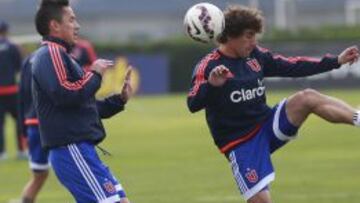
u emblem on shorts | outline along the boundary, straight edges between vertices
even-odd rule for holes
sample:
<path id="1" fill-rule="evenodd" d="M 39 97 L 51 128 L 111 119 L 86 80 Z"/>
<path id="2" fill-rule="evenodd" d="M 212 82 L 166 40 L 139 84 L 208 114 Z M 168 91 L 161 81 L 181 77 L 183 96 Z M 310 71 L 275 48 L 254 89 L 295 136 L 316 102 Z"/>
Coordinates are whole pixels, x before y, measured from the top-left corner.
<path id="1" fill-rule="evenodd" d="M 256 183 L 258 180 L 258 176 L 256 170 L 252 169 L 247 169 L 248 172 L 245 174 L 245 176 L 250 183 Z"/>
<path id="2" fill-rule="evenodd" d="M 103 185 L 106 191 L 110 193 L 116 193 L 116 189 L 114 185 L 113 186 L 112 182 L 108 181 L 103 184 Z"/>

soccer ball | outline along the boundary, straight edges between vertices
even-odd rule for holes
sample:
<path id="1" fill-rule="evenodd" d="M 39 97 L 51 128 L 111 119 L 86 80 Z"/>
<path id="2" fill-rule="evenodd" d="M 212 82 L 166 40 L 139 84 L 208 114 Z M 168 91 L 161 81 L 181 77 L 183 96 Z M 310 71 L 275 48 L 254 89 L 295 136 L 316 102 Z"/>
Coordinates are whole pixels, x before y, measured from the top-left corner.
<path id="1" fill-rule="evenodd" d="M 221 34 L 225 27 L 225 19 L 223 13 L 219 8 L 212 4 L 208 3 L 200 3 L 191 7 L 186 13 L 184 19 L 184 24 L 186 31 L 187 35 L 193 39 L 193 40 L 202 42 L 207 43 L 214 40 Z"/>

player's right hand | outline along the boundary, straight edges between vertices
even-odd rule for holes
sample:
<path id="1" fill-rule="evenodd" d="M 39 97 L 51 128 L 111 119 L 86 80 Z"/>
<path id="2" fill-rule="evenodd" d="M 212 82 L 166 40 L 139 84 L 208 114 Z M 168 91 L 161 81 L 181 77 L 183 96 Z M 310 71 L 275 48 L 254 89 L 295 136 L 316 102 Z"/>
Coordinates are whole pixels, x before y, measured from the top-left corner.
<path id="1" fill-rule="evenodd" d="M 98 60 L 94 61 L 90 68 L 90 70 L 94 71 L 100 74 L 101 75 L 103 75 L 105 71 L 114 66 L 114 65 L 113 61 L 104 59 L 96 59 Z"/>
<path id="2" fill-rule="evenodd" d="M 220 66 L 215 67 L 210 73 L 208 81 L 212 86 L 219 87 L 223 85 L 224 85 L 228 78 L 228 74 L 230 73 L 229 69 L 227 68 L 223 65 L 218 65 Z"/>

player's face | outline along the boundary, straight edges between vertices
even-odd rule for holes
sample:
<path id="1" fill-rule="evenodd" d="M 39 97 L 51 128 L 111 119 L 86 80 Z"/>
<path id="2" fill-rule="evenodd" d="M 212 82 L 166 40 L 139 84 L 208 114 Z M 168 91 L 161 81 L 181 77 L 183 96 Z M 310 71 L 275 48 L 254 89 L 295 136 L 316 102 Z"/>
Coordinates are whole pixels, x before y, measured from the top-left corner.
<path id="1" fill-rule="evenodd" d="M 79 31 L 80 27 L 76 19 L 76 17 L 71 7 L 64 7 L 63 10 L 63 14 L 62 21 L 59 25 L 58 29 L 59 37 L 64 40 L 70 44 L 75 44 L 78 38 Z"/>
<path id="2" fill-rule="evenodd" d="M 257 44 L 256 33 L 255 31 L 251 30 L 245 30 L 243 34 L 238 37 L 229 39 L 230 45 L 238 57 L 248 57 L 252 51 L 253 51 Z"/>

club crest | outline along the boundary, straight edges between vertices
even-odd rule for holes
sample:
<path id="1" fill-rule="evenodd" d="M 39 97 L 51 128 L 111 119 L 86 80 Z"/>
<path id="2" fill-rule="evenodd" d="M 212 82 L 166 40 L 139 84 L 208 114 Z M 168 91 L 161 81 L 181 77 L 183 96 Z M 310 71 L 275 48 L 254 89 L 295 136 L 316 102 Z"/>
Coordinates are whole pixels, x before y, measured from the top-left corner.
<path id="1" fill-rule="evenodd" d="M 256 183 L 258 180 L 258 176 L 256 170 L 252 169 L 250 170 L 249 168 L 248 171 L 245 175 L 247 179 L 250 183 Z"/>
<path id="2" fill-rule="evenodd" d="M 250 66 L 251 70 L 256 71 L 254 72 L 259 72 L 261 70 L 261 66 L 260 65 L 256 59 L 251 59 L 247 61 L 247 64 Z"/>
<path id="3" fill-rule="evenodd" d="M 113 182 L 108 181 L 103 184 L 103 185 L 106 191 L 110 193 L 115 193 L 116 192 L 116 188 L 115 187 L 112 183 Z"/>

